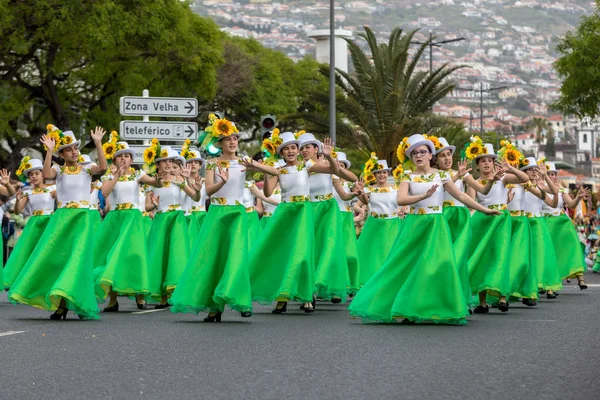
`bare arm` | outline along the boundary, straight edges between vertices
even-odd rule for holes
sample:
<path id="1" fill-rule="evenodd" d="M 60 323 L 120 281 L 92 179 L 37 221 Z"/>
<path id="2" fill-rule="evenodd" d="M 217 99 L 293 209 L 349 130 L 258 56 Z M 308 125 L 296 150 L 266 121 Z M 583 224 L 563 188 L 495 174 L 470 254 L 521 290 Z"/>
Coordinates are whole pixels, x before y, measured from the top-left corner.
<path id="1" fill-rule="evenodd" d="M 481 212 L 489 215 L 496 214 L 502 214 L 498 211 L 489 209 L 481 205 L 468 195 L 460 191 L 452 181 L 447 181 L 444 185 L 445 190 L 452 196 L 470 208 Z"/>
<path id="2" fill-rule="evenodd" d="M 398 205 L 402 206 L 406 206 L 414 204 L 426 199 L 432 196 L 439 187 L 439 185 L 435 184 L 425 193 L 420 195 L 409 195 L 409 182 L 401 182 L 397 194 L 397 201 Z"/>
<path id="3" fill-rule="evenodd" d="M 45 157 L 42 171 L 42 175 L 44 179 L 52 180 L 56 179 L 57 173 L 52 167 L 52 153 L 54 149 L 55 145 L 55 141 L 47 135 L 43 135 L 40 142 L 46 146 L 47 150 Z"/>
<path id="4" fill-rule="evenodd" d="M 15 195 L 16 192 L 14 187 L 10 182 L 10 174 L 7 169 L 1 169 L 0 174 L 1 182 L 4 187 L 0 187 L 0 194 L 2 194 L 10 197 L 11 196 Z"/>
<path id="5" fill-rule="evenodd" d="M 278 175 L 273 176 L 269 176 L 265 175 L 264 181 L 263 192 L 266 197 L 270 197 L 275 189 L 279 180 Z"/>
<path id="6" fill-rule="evenodd" d="M 14 209 L 15 214 L 21 214 L 23 210 L 28 202 L 28 197 L 23 195 L 22 191 L 20 190 L 19 190 L 16 195 L 16 200 L 15 204 Z"/>
<path id="7" fill-rule="evenodd" d="M 352 200 L 356 195 L 352 193 L 347 193 L 344 189 L 340 181 L 336 179 L 336 180 L 333 181 L 333 186 L 336 191 L 338 195 L 342 200 L 347 201 Z"/>
<path id="8" fill-rule="evenodd" d="M 96 175 L 103 174 L 106 170 L 108 166 L 102 146 L 102 139 L 105 134 L 106 133 L 104 129 L 100 127 L 96 127 L 94 131 L 91 131 L 91 136 L 96 148 L 98 155 L 98 165 L 93 165 L 91 169 L 91 174 Z"/>
<path id="9" fill-rule="evenodd" d="M 264 202 L 274 205 L 278 205 L 280 203 L 275 200 L 271 199 L 270 199 L 263 194 L 263 192 L 254 185 L 253 186 L 249 188 L 250 192 L 257 198 Z"/>

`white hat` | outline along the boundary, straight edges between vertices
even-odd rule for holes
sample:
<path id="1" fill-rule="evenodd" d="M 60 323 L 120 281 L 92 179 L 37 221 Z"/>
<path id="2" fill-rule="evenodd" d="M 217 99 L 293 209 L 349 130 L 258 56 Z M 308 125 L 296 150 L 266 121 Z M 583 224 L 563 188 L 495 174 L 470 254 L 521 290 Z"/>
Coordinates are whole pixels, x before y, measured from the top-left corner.
<path id="1" fill-rule="evenodd" d="M 165 146 L 161 148 L 161 155 L 165 153 L 166 151 L 166 157 L 157 158 L 155 159 L 155 163 L 162 161 L 171 159 L 171 160 L 175 159 L 179 157 L 179 153 L 171 148 L 171 146 Z"/>
<path id="2" fill-rule="evenodd" d="M 420 134 L 416 134 L 411 136 L 407 139 L 408 147 L 405 151 L 405 155 L 409 158 L 411 157 L 411 154 L 415 148 L 424 145 L 429 147 L 431 153 L 435 156 L 435 147 L 433 143 Z"/>
<path id="3" fill-rule="evenodd" d="M 57 150 L 59 152 L 64 149 L 75 145 L 79 145 L 81 143 L 75 137 L 73 132 L 71 131 L 66 131 L 62 132 L 63 136 L 70 137 L 71 139 L 71 143 L 59 146 Z"/>
<path id="4" fill-rule="evenodd" d="M 449 144 L 447 140 L 443 137 L 439 137 L 438 140 L 443 147 L 435 152 L 436 155 L 446 150 L 450 150 L 453 155 L 455 153 L 456 147 Z"/>
<path id="5" fill-rule="evenodd" d="M 351 164 L 351 163 L 347 158 L 346 154 L 343 152 L 337 152 L 337 160 L 340 162 L 345 164 L 346 166 L 346 168 L 350 168 Z"/>
<path id="6" fill-rule="evenodd" d="M 525 171 L 529 169 L 535 168 L 538 167 L 537 161 L 536 161 L 535 157 L 526 157 L 524 161 L 524 165 L 526 162 L 526 165 L 520 168 L 520 170 Z"/>
<path id="7" fill-rule="evenodd" d="M 131 149 L 129 147 L 128 143 L 123 141 L 121 141 L 116 143 L 117 148 L 121 147 L 121 149 L 115 152 L 113 158 L 119 155 L 124 154 L 130 154 L 132 158 L 135 156 L 135 152 Z"/>
<path id="8" fill-rule="evenodd" d="M 201 157 L 199 152 L 194 150 L 188 150 L 188 151 L 190 157 L 186 159 L 187 162 L 194 161 L 198 161 L 202 163 L 202 165 L 204 165 L 206 161 L 206 160 Z"/>
<path id="9" fill-rule="evenodd" d="M 321 152 L 323 144 L 323 143 L 317 139 L 316 138 L 312 133 L 303 133 L 298 139 L 300 148 L 304 146 L 309 144 L 313 144 L 317 146 Z"/>
<path id="10" fill-rule="evenodd" d="M 276 149 L 277 154 L 279 154 L 280 150 L 284 147 L 291 144 L 296 144 L 299 148 L 300 146 L 300 138 L 305 135 L 303 135 L 298 139 L 297 140 L 292 132 L 285 132 L 278 136 L 283 141 Z"/>
<path id="11" fill-rule="evenodd" d="M 387 171 L 391 171 L 391 168 L 389 168 L 386 160 L 379 160 L 377 161 L 377 165 L 374 169 L 373 167 L 372 173 Z M 378 168 L 377 166 L 381 166 L 383 168 Z"/>
<path id="12" fill-rule="evenodd" d="M 485 148 L 486 152 L 485 154 L 481 154 L 477 156 L 476 156 L 474 160 L 478 160 L 480 158 L 484 157 L 488 157 L 497 158 L 497 155 L 496 155 L 492 144 L 488 143 L 486 143 L 482 146 Z"/>
<path id="13" fill-rule="evenodd" d="M 81 165 L 85 165 L 92 164 L 93 162 L 90 156 L 86 154 L 82 154 L 81 157 L 83 160 L 84 161 L 78 163 Z"/>
<path id="14" fill-rule="evenodd" d="M 31 163 L 31 167 L 24 170 L 23 173 L 24 176 L 27 176 L 28 173 L 33 170 L 42 170 L 43 168 L 43 164 L 41 160 L 37 159 L 30 159 L 29 162 L 30 165 Z"/>
<path id="15" fill-rule="evenodd" d="M 548 172 L 557 172 L 557 170 L 556 166 L 554 162 L 546 162 L 545 165 Z"/>

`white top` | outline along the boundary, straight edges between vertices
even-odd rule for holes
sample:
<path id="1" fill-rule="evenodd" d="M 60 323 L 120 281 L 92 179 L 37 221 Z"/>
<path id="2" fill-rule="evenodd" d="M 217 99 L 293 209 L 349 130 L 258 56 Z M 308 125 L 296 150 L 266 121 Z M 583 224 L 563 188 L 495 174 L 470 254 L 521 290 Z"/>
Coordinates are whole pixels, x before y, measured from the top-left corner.
<path id="1" fill-rule="evenodd" d="M 444 191 L 444 207 L 465 207 L 465 205 L 461 202 L 455 198 L 446 191 Z M 459 190 L 464 193 L 465 191 L 464 184 L 463 180 L 471 174 L 467 173 L 464 177 L 457 179 L 454 183 Z M 453 171 L 448 171 L 452 178 L 459 172 Z"/>
<path id="2" fill-rule="evenodd" d="M 151 187 L 145 184 L 143 185 L 139 185 L 138 209 L 143 213 L 146 213 L 146 196 L 149 191 L 151 191 Z M 111 208 L 112 210 L 112 206 L 111 204 Z"/>
<path id="3" fill-rule="evenodd" d="M 114 192 L 110 192 L 112 193 L 108 196 L 109 205 L 110 203 L 109 211 L 114 211 L 117 207 L 117 201 Z"/>
<path id="4" fill-rule="evenodd" d="M 255 181 L 251 180 L 253 181 L 246 181 L 244 186 L 243 195 L 243 204 L 245 208 L 249 211 L 254 211 L 255 199 L 255 197 L 250 190 L 250 188 L 255 187 Z"/>
<path id="5" fill-rule="evenodd" d="M 30 188 L 23 191 L 23 196 L 28 198 L 28 203 L 31 207 L 32 211 L 31 215 L 35 216 L 44 215 L 49 215 L 53 214 L 55 206 L 55 200 L 52 196 L 51 193 L 56 191 L 56 186 L 52 185 L 42 189 Z"/>
<path id="6" fill-rule="evenodd" d="M 111 201 L 111 209 L 113 206 L 112 201 L 116 202 L 113 207 L 121 209 L 140 209 L 140 202 L 141 198 L 139 181 L 146 173 L 140 170 L 136 170 L 129 175 L 119 177 L 111 193 L 114 197 L 108 201 Z M 111 173 L 102 178 L 103 181 L 109 181 L 115 178 Z M 144 202 L 143 206 L 145 211 L 145 194 L 144 197 Z"/>
<path id="7" fill-rule="evenodd" d="M 279 172 L 279 179 L 281 190 L 281 202 L 310 201 L 310 186 L 307 166 L 303 163 L 294 166 L 280 167 Z"/>
<path id="8" fill-rule="evenodd" d="M 329 174 L 316 173 L 309 175 L 309 181 L 311 202 L 317 202 L 332 199 L 334 191 L 332 181 L 332 176 Z M 312 161 L 308 166 L 312 165 Z"/>
<path id="9" fill-rule="evenodd" d="M 90 194 L 90 203 L 89 208 L 91 209 L 98 210 L 99 206 L 99 191 L 100 191 L 102 187 L 102 183 L 100 181 L 96 181 L 92 183 L 92 190 Z"/>
<path id="10" fill-rule="evenodd" d="M 545 202 L 528 191 L 525 191 L 524 198 L 524 210 L 527 217 L 537 217 L 541 216 L 542 204 Z"/>
<path id="11" fill-rule="evenodd" d="M 180 182 L 168 181 L 162 181 L 162 187 L 158 188 L 154 187 L 151 189 L 154 194 L 158 199 L 159 204 L 157 210 L 160 214 L 161 212 L 178 211 L 182 210 L 180 198 L 181 198 L 180 194 L 181 188 L 185 185 L 184 181 Z"/>
<path id="12" fill-rule="evenodd" d="M 182 190 L 181 197 L 182 195 L 181 201 L 183 210 L 185 211 L 186 215 L 190 215 L 191 213 L 196 212 L 206 211 L 206 206 L 205 206 L 207 198 L 206 190 L 206 186 L 203 184 L 201 188 L 200 195 L 200 201 L 195 201 Z"/>
<path id="13" fill-rule="evenodd" d="M 90 202 L 91 172 L 92 164 L 82 166 L 58 166 L 56 165 L 52 167 L 57 173 L 56 181 L 57 201 L 58 208 L 89 208 Z"/>
<path id="14" fill-rule="evenodd" d="M 514 184 L 509 187 L 513 189 L 514 196 L 513 200 L 507 205 L 509 211 L 518 212 L 523 212 L 525 209 L 525 191 L 524 187 L 520 184 Z"/>
<path id="15" fill-rule="evenodd" d="M 411 213 L 416 214 L 437 214 L 442 213 L 444 198 L 444 184 L 451 179 L 450 174 L 443 171 L 437 171 L 439 172 L 427 175 L 408 174 L 403 176 L 402 181 L 409 181 L 409 195 L 416 196 L 426 193 L 434 184 L 440 185 L 432 196 L 416 203 L 411 206 Z"/>
<path id="16" fill-rule="evenodd" d="M 336 201 L 338 204 L 340 211 L 345 212 L 352 212 L 351 203 L 350 201 L 346 201 L 342 199 L 334 188 L 333 192 L 333 196 Z M 345 181 L 340 183 L 345 193 L 351 193 L 351 189 L 352 183 L 350 182 Z M 340 178 L 334 177 L 334 179 L 338 179 Z"/>
<path id="17" fill-rule="evenodd" d="M 564 188 L 559 188 L 558 196 L 558 203 L 556 209 L 549 206 L 544 202 L 542 206 L 542 214 L 547 216 L 550 215 L 555 216 L 559 216 L 564 213 L 564 203 L 563 194 L 568 192 L 568 190 Z M 553 199 L 553 195 L 547 194 L 550 199 Z"/>
<path id="18" fill-rule="evenodd" d="M 364 189 L 365 193 L 369 194 L 370 216 L 375 218 L 386 219 L 398 218 L 398 211 L 397 194 L 398 188 L 397 186 L 385 187 L 372 186 Z"/>
<path id="19" fill-rule="evenodd" d="M 494 209 L 499 210 L 507 210 L 507 198 L 508 190 L 505 186 L 502 179 L 494 182 L 494 183 L 490 191 L 486 196 L 478 192 L 476 194 L 476 198 L 479 203 L 483 206 Z M 480 183 L 485 184 L 485 180 Z"/>
<path id="20" fill-rule="evenodd" d="M 270 203 L 264 202 L 263 203 L 263 217 L 268 217 L 272 216 L 273 213 L 277 207 L 277 206 Z M 272 194 L 272 195 L 268 197 L 268 199 L 278 201 L 276 202 L 280 203 L 282 198 L 280 189 L 275 189 Z"/>
<path id="21" fill-rule="evenodd" d="M 229 173 L 229 180 L 216 193 L 211 196 L 211 204 L 218 205 L 243 205 L 243 194 L 246 174 L 243 165 L 240 164 L 238 160 L 230 160 L 228 161 L 216 161 L 207 163 L 207 169 L 218 171 L 217 164 L 218 162 L 224 168 L 228 169 Z M 222 181 L 215 172 L 215 177 L 214 184 Z"/>

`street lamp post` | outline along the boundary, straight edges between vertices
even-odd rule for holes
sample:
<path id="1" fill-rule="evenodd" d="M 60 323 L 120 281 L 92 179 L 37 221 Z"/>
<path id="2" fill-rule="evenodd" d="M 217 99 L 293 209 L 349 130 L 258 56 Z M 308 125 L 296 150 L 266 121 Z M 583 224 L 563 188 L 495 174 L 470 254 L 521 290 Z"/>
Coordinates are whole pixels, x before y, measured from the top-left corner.
<path id="1" fill-rule="evenodd" d="M 446 44 L 466 40 L 465 36 L 463 37 L 452 39 L 438 41 L 434 41 L 434 38 L 432 30 L 429 30 L 429 41 L 425 42 L 421 42 L 415 41 L 410 44 L 416 44 L 421 45 L 426 44 L 429 48 L 429 71 L 431 75 L 433 68 L 433 47 L 440 47 L 444 44 Z"/>
<path id="2" fill-rule="evenodd" d="M 335 143 L 336 139 L 336 102 L 335 79 L 336 70 L 335 69 L 335 0 L 330 0 L 330 47 L 329 88 L 329 132 L 332 142 Z"/>
<path id="3" fill-rule="evenodd" d="M 480 82 L 479 90 L 480 98 L 479 111 L 480 111 L 479 115 L 480 121 L 480 133 L 482 136 L 484 130 L 483 125 L 483 119 L 492 116 L 487 115 L 483 116 L 483 92 L 490 92 L 505 89 L 509 86 L 503 86 L 491 88 L 483 89 L 483 84 L 484 83 Z M 475 89 L 459 88 L 455 88 L 455 90 L 464 91 L 472 91 Z M 473 117 L 471 115 L 470 120 L 470 131 L 472 127 L 472 121 Z"/>

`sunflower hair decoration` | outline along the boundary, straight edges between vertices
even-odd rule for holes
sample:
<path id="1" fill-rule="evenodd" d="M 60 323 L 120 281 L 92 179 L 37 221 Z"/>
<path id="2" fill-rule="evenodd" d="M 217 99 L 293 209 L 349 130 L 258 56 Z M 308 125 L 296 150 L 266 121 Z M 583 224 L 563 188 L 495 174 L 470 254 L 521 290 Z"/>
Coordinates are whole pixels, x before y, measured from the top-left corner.
<path id="1" fill-rule="evenodd" d="M 280 157 L 277 153 L 277 147 L 281 145 L 283 141 L 280 136 L 280 130 L 276 127 L 272 132 L 271 136 L 263 140 L 262 146 L 261 148 L 266 158 L 272 158 L 277 159 Z"/>
<path id="2" fill-rule="evenodd" d="M 110 162 L 114 157 L 115 152 L 123 149 L 123 146 L 116 143 L 119 141 L 119 133 L 113 130 L 110 134 L 109 138 L 107 142 L 103 144 L 102 148 L 105 155 L 106 160 Z"/>
<path id="3" fill-rule="evenodd" d="M 475 159 L 478 156 L 487 154 L 487 150 L 484 145 L 482 139 L 478 136 L 471 136 L 470 141 L 466 143 L 461 153 L 461 158 L 466 158 L 471 161 Z"/>
<path id="4" fill-rule="evenodd" d="M 434 145 L 435 150 L 439 150 L 443 148 L 443 146 L 438 137 L 433 135 L 428 135 L 424 134 L 423 137 L 427 140 L 431 141 Z"/>
<path id="5" fill-rule="evenodd" d="M 27 177 L 24 172 L 26 170 L 32 167 L 32 165 L 30 162 L 31 158 L 29 156 L 25 156 L 21 161 L 17 170 L 15 173 L 19 180 L 24 183 L 27 181 Z"/>
<path id="6" fill-rule="evenodd" d="M 157 138 L 153 138 L 151 141 L 151 145 L 144 151 L 143 156 L 144 162 L 143 169 L 147 174 L 151 175 L 155 173 L 157 169 L 155 162 L 156 158 L 160 158 L 160 154 L 162 153 L 161 149 L 161 145 Z"/>
<path id="7" fill-rule="evenodd" d="M 52 124 L 46 125 L 47 135 L 55 141 L 55 147 L 52 152 L 57 152 L 59 147 L 62 145 L 68 144 L 72 142 L 72 138 L 64 135 L 61 130 Z M 47 152 L 49 150 L 44 144 L 44 148 Z"/>
<path id="8" fill-rule="evenodd" d="M 194 155 L 189 150 L 191 144 L 191 140 L 187 138 L 182 146 L 182 148 L 180 154 L 180 156 L 184 158 L 186 161 L 192 158 L 193 158 Z"/>
<path id="9" fill-rule="evenodd" d="M 201 144 L 201 148 L 205 149 L 212 144 L 213 144 L 223 138 L 232 136 L 233 135 L 239 133 L 235 123 L 224 118 L 220 118 L 214 114 L 210 114 L 208 118 L 208 126 L 204 130 L 204 138 Z"/>
<path id="10" fill-rule="evenodd" d="M 400 163 L 392 172 L 392 174 L 395 180 L 397 181 L 401 178 L 404 173 L 404 169 Z"/>
<path id="11" fill-rule="evenodd" d="M 304 130 L 299 130 L 301 131 L 294 132 L 294 136 L 296 140 L 297 139 L 302 135 L 306 133 L 306 131 Z"/>
<path id="12" fill-rule="evenodd" d="M 522 162 L 524 156 L 510 141 L 505 139 L 500 141 L 500 145 L 502 146 L 498 151 L 498 155 L 502 158 L 506 160 L 512 167 L 518 168 Z"/>
<path id="13" fill-rule="evenodd" d="M 368 184 L 375 182 L 375 177 L 373 173 L 374 170 L 379 169 L 378 159 L 376 153 L 372 152 L 369 158 L 364 165 L 362 175 L 364 180 Z"/>

